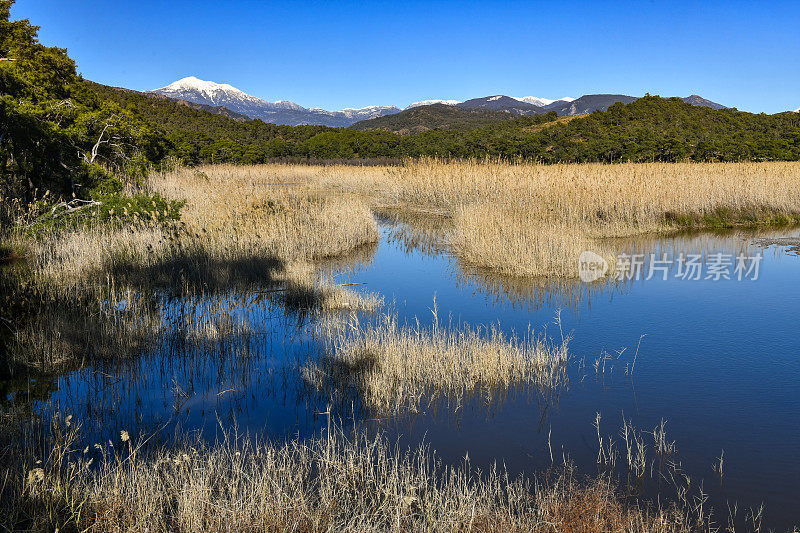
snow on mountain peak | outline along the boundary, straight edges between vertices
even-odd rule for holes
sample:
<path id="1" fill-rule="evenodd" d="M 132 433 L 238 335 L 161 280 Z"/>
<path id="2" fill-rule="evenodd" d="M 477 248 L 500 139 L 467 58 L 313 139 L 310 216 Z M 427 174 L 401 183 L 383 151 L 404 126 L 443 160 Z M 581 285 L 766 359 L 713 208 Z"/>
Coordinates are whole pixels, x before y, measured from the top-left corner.
<path id="1" fill-rule="evenodd" d="M 305 109 L 290 101 L 280 101 L 272 103 L 250 95 L 231 85 L 217 83 L 200 79 L 194 76 L 188 76 L 172 83 L 162 88 L 151 91 L 172 98 L 185 100 L 207 105 L 224 106 L 232 110 L 249 115 L 248 109 L 255 107 L 265 107 L 275 109 L 299 111 Z"/>
<path id="2" fill-rule="evenodd" d="M 454 106 L 462 102 L 458 100 L 445 100 L 435 99 L 433 100 L 426 100 L 412 103 L 408 105 L 406 109 L 430 105 L 441 104 L 450 106 Z"/>
<path id="3" fill-rule="evenodd" d="M 341 113 L 348 118 L 362 120 L 369 118 L 373 118 L 384 115 L 396 113 L 401 110 L 395 106 L 383 106 L 373 105 L 360 108 L 344 108 L 338 112 Z"/>
<path id="4" fill-rule="evenodd" d="M 205 92 L 210 92 L 221 91 L 243 93 L 240 90 L 228 84 L 220 84 L 210 81 L 202 80 L 194 76 L 189 76 L 176 81 L 161 90 L 195 90 Z"/>
<path id="5" fill-rule="evenodd" d="M 223 106 L 237 113 L 269 122 L 279 124 L 299 125 L 306 124 L 320 124 L 334 126 L 348 126 L 355 122 L 369 118 L 401 111 L 394 106 L 370 106 L 359 109 L 347 109 L 340 111 L 328 111 L 321 109 L 307 109 L 291 101 L 282 101 L 270 102 L 250 95 L 228 84 L 221 84 L 200 79 L 194 76 L 188 76 L 159 89 L 149 91 L 174 99 L 184 100 L 201 104 L 215 106 Z"/>
<path id="6" fill-rule="evenodd" d="M 524 97 L 512 97 L 516 100 L 538 106 L 543 107 L 559 101 L 571 102 L 576 99 L 569 97 L 564 97 L 557 99 L 550 99 L 532 96 L 526 96 Z"/>

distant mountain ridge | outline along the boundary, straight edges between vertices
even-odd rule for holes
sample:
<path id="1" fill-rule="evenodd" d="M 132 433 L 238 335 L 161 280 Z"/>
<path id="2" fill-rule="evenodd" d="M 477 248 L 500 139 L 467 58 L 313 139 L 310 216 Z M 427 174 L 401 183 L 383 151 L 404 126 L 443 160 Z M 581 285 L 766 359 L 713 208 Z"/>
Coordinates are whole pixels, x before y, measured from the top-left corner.
<path id="1" fill-rule="evenodd" d="M 527 96 L 525 97 L 511 97 L 517 100 L 535 105 L 544 107 L 561 101 L 566 102 L 570 102 L 575 100 L 575 98 L 568 97 L 564 97 L 557 99 L 550 99 L 531 96 Z"/>
<path id="2" fill-rule="evenodd" d="M 519 115 L 508 111 L 479 108 L 462 108 L 457 106 L 438 103 L 434 104 L 411 107 L 399 113 L 374 118 L 362 121 L 350 126 L 353 129 L 363 131 L 387 131 L 403 135 L 412 135 L 435 129 L 460 130 L 469 130 L 519 118 Z"/>
<path id="3" fill-rule="evenodd" d="M 547 163 L 643 161 L 800 161 L 800 146 L 796 141 L 800 132 L 796 113 L 758 114 L 692 105 L 680 98 L 642 97 L 631 103 L 615 106 L 614 111 L 599 111 L 583 115 L 559 117 L 555 111 L 527 116 L 481 108 L 467 109 L 444 104 L 424 106 L 363 122 L 347 129 L 333 129 L 323 125 L 281 126 L 257 120 L 237 121 L 223 115 L 188 106 L 174 99 L 107 87 L 89 82 L 88 86 L 102 99 L 133 110 L 153 125 L 152 132 L 164 131 L 166 143 L 153 148 L 164 149 L 187 164 L 218 163 L 256 164 L 276 160 L 336 160 L 401 159 L 405 157 L 479 158 L 489 157 L 519 158 Z"/>
<path id="4" fill-rule="evenodd" d="M 209 106 L 222 106 L 234 112 L 252 118 L 257 118 L 267 122 L 284 125 L 320 125 L 345 127 L 359 121 L 387 114 L 399 112 L 401 110 L 394 106 L 370 106 L 358 109 L 345 109 L 338 111 L 328 111 L 317 108 L 305 108 L 291 101 L 269 102 L 248 94 L 230 85 L 201 80 L 193 76 L 189 76 L 164 87 L 148 92 L 179 100 L 183 100 Z"/>
<path id="5" fill-rule="evenodd" d="M 522 101 L 505 95 L 495 95 L 481 98 L 476 98 L 465 101 L 457 105 L 457 107 L 468 109 L 480 108 L 489 110 L 504 111 L 520 115 L 540 114 L 545 107 Z"/>
<path id="6" fill-rule="evenodd" d="M 626 104 L 631 103 L 639 98 L 620 94 L 593 94 L 584 96 L 569 102 L 562 101 L 556 102 L 542 108 L 545 112 L 554 111 L 560 116 L 576 116 L 590 113 L 597 110 L 605 111 L 613 104 L 619 102 Z"/>
<path id="7" fill-rule="evenodd" d="M 450 107 L 462 110 L 478 110 L 522 116 L 541 114 L 554 111 L 560 116 L 576 116 L 607 109 L 616 102 L 630 103 L 639 98 L 620 94 L 590 94 L 576 99 L 566 97 L 556 100 L 532 96 L 520 97 L 496 95 L 460 101 L 454 100 L 428 100 L 412 103 L 404 110 L 392 105 L 384 106 L 371 106 L 355 109 L 349 108 L 336 111 L 329 111 L 318 108 L 306 108 L 287 100 L 270 102 L 248 94 L 228 84 L 221 84 L 189 76 L 147 93 L 173 99 L 189 105 L 207 106 L 209 111 L 225 115 L 238 120 L 249 118 L 280 125 L 323 125 L 333 127 L 346 127 L 368 120 L 385 116 L 406 113 L 413 109 L 435 105 Z M 445 113 L 441 109 L 421 119 L 419 114 L 411 121 L 412 129 L 442 127 L 441 123 L 458 123 L 460 128 L 466 123 L 455 113 Z M 726 107 L 696 95 L 692 95 L 681 99 L 693 105 L 721 109 Z M 489 114 L 466 114 L 468 121 L 473 119 L 482 123 L 489 119 Z M 494 118 L 501 121 L 505 118 L 499 115 Z"/>

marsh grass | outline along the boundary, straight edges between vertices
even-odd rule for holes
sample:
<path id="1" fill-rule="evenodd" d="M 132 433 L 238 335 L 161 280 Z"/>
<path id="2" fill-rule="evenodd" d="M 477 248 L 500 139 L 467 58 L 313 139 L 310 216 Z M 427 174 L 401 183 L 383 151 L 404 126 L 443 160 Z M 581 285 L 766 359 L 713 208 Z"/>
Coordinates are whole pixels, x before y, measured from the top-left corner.
<path id="1" fill-rule="evenodd" d="M 519 276 L 577 276 L 577 253 L 590 248 L 604 255 L 614 255 L 606 238 L 697 229 L 800 224 L 800 163 L 711 163 L 571 164 L 545 165 L 523 162 L 462 161 L 458 162 L 422 158 L 397 167 L 353 167 L 343 166 L 291 168 L 277 164 L 247 168 L 248 176 L 283 177 L 284 182 L 312 186 L 322 191 L 335 190 L 358 194 L 375 206 L 443 215 L 454 219 L 453 251 L 471 264 Z"/>
<path id="2" fill-rule="evenodd" d="M 288 264 L 314 261 L 343 254 L 378 240 L 377 226 L 368 206 L 356 198 L 343 195 L 319 195 L 305 188 L 275 188 L 263 181 L 250 181 L 241 174 L 211 171 L 203 173 L 180 169 L 168 174 L 151 176 L 147 187 L 173 200 L 185 202 L 181 222 L 164 224 L 106 224 L 82 227 L 73 231 L 56 232 L 29 239 L 28 258 L 32 275 L 37 284 L 64 296 L 90 292 L 99 293 L 110 282 L 140 290 L 168 289 L 174 292 L 225 290 L 231 288 L 250 289 L 259 285 L 270 285 L 276 277 L 286 277 L 285 271 Z"/>
<path id="3" fill-rule="evenodd" d="M 346 321 L 329 320 L 321 322 L 318 329 L 325 344 L 325 355 L 318 360 L 309 361 L 303 368 L 303 378 L 316 389 L 346 395 L 353 392 L 371 409 L 381 414 L 417 411 L 439 400 L 444 400 L 454 407 L 463 403 L 466 396 L 479 395 L 489 404 L 498 395 L 512 388 L 530 389 L 546 392 L 561 390 L 567 383 L 566 367 L 569 360 L 568 337 L 557 343 L 529 332 L 523 337 L 505 334 L 498 326 L 476 327 L 440 323 L 434 301 L 432 324 L 428 326 L 398 323 L 396 314 L 389 312 L 372 321 L 364 321 L 354 314 Z"/>
<path id="4" fill-rule="evenodd" d="M 466 460 L 448 468 L 425 445 L 404 451 L 391 445 L 384 436 L 346 431 L 334 423 L 317 438 L 280 443 L 228 434 L 213 445 L 184 436 L 174 447 L 148 446 L 145 438 L 136 440 L 123 429 L 115 440 L 80 448 L 78 423 L 70 418 L 56 419 L 43 436 L 30 433 L 5 450 L 6 474 L 0 495 L 2 523 L 17 530 L 162 531 L 530 531 L 593 531 L 670 532 L 703 530 L 706 518 L 689 509 L 644 507 L 624 502 L 607 475 L 583 482 L 568 469 L 554 470 L 538 478 L 512 477 L 497 465 L 483 472 Z"/>

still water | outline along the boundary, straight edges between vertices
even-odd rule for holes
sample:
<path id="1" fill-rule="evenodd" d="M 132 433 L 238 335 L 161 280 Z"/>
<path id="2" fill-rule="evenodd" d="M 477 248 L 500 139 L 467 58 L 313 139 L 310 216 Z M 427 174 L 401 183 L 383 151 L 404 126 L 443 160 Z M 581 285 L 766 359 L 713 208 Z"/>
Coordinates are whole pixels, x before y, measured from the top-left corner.
<path id="1" fill-rule="evenodd" d="M 765 526 L 783 530 L 800 521 L 800 350 L 800 256 L 791 246 L 755 244 L 756 237 L 796 236 L 798 232 L 697 234 L 619 242 L 619 251 L 668 259 L 669 271 L 626 275 L 614 284 L 548 283 L 505 279 L 465 267 L 449 255 L 434 232 L 398 222 L 383 224 L 380 244 L 362 250 L 353 258 L 326 265 L 340 283 L 359 283 L 353 289 L 379 293 L 403 320 L 431 321 L 434 297 L 439 316 L 455 323 L 490 324 L 522 334 L 532 328 L 557 340 L 570 334 L 573 359 L 568 387 L 554 398 L 510 393 L 492 404 L 475 397 L 454 412 L 452 406 L 433 405 L 415 414 L 393 418 L 377 417 L 364 406 L 337 407 L 337 416 L 355 418 L 403 444 L 428 443 L 442 460 L 460 464 L 468 454 L 471 464 L 486 467 L 496 461 L 513 473 L 535 473 L 569 459 L 580 473 L 597 473 L 598 432 L 618 442 L 624 419 L 646 433 L 665 421 L 667 440 L 676 442 L 671 471 L 685 474 L 684 483 L 704 489 L 719 521 L 726 522 L 728 504 L 743 509 L 764 506 Z M 178 426 L 213 441 L 224 428 L 277 438 L 314 435 L 325 425 L 329 399 L 304 385 L 297 370 L 305 357 L 319 350 L 309 327 L 314 318 L 287 311 L 273 299 L 232 296 L 223 305 L 237 321 L 248 325 L 247 334 L 206 338 L 201 342 L 187 343 L 185 334 L 166 335 L 142 355 L 120 362 L 91 365 L 48 383 L 40 408 L 52 407 L 81 419 L 91 439 L 109 439 L 124 429 L 134 434 L 153 433 L 168 435 Z M 679 259 L 700 254 L 701 275 L 682 276 Z M 739 257 L 761 257 L 757 272 L 735 272 Z M 719 252 L 728 264 L 727 276 L 712 274 Z M 672 483 L 655 474 L 645 495 Z M 203 313 L 203 302 L 189 302 L 189 306 Z M 722 456 L 723 476 L 717 473 Z M 560 326 L 553 320 L 560 311 Z"/>

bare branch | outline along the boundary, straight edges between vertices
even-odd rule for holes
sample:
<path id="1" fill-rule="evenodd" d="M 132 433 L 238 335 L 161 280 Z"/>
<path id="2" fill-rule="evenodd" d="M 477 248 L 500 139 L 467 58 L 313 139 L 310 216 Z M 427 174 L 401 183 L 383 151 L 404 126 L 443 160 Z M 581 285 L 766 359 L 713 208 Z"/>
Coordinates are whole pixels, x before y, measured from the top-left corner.
<path id="1" fill-rule="evenodd" d="M 49 213 L 39 217 L 26 227 L 31 228 L 45 222 L 55 220 L 63 216 L 72 215 L 88 208 L 102 205 L 102 203 L 97 201 L 91 200 L 74 199 L 69 202 L 61 202 L 55 205 Z M 58 212 L 59 209 L 63 209 L 62 211 Z"/>
<path id="2" fill-rule="evenodd" d="M 84 158 L 88 163 L 93 164 L 98 154 L 100 148 L 102 144 L 106 144 L 111 141 L 108 139 L 104 140 L 104 137 L 108 129 L 113 123 L 117 115 L 113 115 L 107 119 L 97 141 L 92 149 L 89 158 L 84 154 Z"/>

